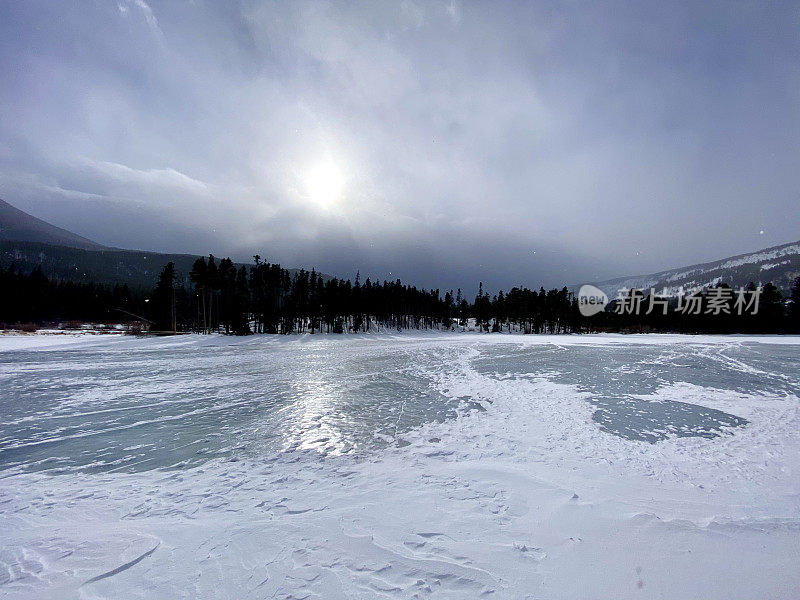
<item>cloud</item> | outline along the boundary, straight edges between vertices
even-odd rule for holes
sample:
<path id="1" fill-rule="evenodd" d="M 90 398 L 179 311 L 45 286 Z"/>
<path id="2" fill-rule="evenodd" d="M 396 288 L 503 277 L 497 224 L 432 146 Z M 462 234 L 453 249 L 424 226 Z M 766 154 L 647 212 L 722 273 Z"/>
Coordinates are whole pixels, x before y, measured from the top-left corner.
<path id="1" fill-rule="evenodd" d="M 118 9 L 123 16 L 127 16 L 129 13 L 130 6 L 134 6 L 140 11 L 153 35 L 160 41 L 162 41 L 164 36 L 162 31 L 158 24 L 158 21 L 151 7 L 143 0 L 124 0 L 124 4 L 122 3 L 117 4 Z"/>
<path id="2" fill-rule="evenodd" d="M 81 162 L 101 175 L 124 186 L 132 186 L 136 188 L 157 188 L 167 191 L 211 196 L 213 193 L 208 184 L 190 177 L 172 168 L 150 169 L 139 170 L 117 163 L 102 161 L 97 162 L 84 158 Z"/>
<path id="3" fill-rule="evenodd" d="M 274 2 L 155 4 L 127 0 L 107 6 L 45 5 L 24 4 L 0 8 L 0 65 L 8 77 L 0 93 L 0 196 L 103 243 L 177 251 L 232 253 L 244 258 L 256 252 L 287 264 L 315 265 L 333 273 L 400 274 L 423 285 L 468 286 L 480 278 L 501 285 L 537 285 L 650 271 L 746 251 L 795 239 L 800 221 L 800 183 L 792 173 L 800 158 L 797 41 L 790 25 L 798 10 L 781 5 L 691 5 L 579 6 L 569 3 L 494 5 L 476 2 Z M 326 209 L 310 199 L 306 176 L 322 161 L 337 164 L 345 181 L 342 202 Z"/>
<path id="4" fill-rule="evenodd" d="M 447 5 L 446 9 L 447 13 L 450 17 L 454 25 L 458 25 L 461 20 L 461 11 L 459 3 L 455 0 L 450 0 Z"/>

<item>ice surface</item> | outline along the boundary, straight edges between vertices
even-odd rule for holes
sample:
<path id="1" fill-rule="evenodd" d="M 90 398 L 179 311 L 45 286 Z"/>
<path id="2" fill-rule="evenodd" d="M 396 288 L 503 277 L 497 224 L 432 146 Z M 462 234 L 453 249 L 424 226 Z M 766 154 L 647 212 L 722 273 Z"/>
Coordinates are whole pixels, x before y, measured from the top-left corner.
<path id="1" fill-rule="evenodd" d="M 800 596 L 800 366 L 797 337 L 569 336 L 463 335 L 320 337 L 71 338 L 53 345 L 0 337 L 0 594 L 12 598 L 479 598 L 795 598 Z"/>

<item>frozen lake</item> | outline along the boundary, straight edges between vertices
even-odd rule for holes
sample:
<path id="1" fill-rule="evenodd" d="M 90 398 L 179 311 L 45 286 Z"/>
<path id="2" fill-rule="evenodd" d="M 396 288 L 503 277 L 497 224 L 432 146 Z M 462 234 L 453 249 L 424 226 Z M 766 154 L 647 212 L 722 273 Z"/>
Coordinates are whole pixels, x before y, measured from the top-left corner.
<path id="1" fill-rule="evenodd" d="M 800 337 L 410 335 L 393 336 L 94 338 L 0 338 L 0 593 L 16 598 L 114 597 L 349 598 L 399 597 L 600 598 L 797 598 L 800 591 L 800 367 Z"/>

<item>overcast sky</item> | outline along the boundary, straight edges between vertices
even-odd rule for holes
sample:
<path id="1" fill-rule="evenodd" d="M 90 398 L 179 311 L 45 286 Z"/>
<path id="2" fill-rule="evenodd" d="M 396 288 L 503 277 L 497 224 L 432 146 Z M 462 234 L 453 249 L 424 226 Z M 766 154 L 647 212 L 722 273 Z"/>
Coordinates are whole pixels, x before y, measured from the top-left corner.
<path id="1" fill-rule="evenodd" d="M 399 277 L 422 286 L 462 287 L 556 284 L 641 273 L 719 258 L 800 239 L 800 2 L 421 2 L 251 2 L 86 0 L 78 2 L 2 2 L 0 15 L 0 197 L 41 218 L 107 245 L 161 251 L 222 254 L 245 260 L 256 252 L 272 262 L 316 268 L 340 276 Z"/>

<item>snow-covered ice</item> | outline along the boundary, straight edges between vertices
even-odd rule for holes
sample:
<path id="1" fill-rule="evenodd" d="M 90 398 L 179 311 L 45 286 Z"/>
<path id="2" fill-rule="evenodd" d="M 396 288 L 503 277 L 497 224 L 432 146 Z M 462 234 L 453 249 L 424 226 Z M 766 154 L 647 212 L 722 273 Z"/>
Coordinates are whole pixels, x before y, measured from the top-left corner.
<path id="1" fill-rule="evenodd" d="M 0 338 L 0 596 L 11 598 L 670 598 L 800 598 L 800 339 L 796 337 L 718 336 L 545 336 L 406 334 L 394 336 L 181 337 L 177 338 L 63 337 L 50 344 L 40 336 Z"/>

